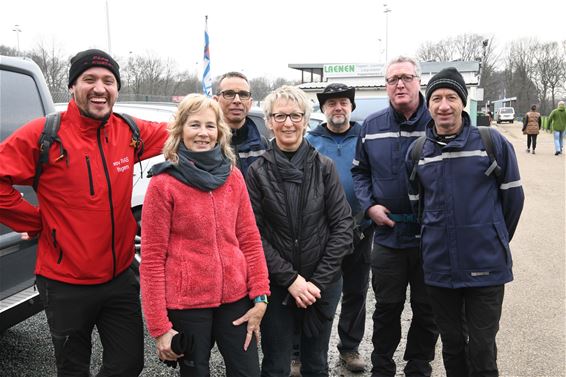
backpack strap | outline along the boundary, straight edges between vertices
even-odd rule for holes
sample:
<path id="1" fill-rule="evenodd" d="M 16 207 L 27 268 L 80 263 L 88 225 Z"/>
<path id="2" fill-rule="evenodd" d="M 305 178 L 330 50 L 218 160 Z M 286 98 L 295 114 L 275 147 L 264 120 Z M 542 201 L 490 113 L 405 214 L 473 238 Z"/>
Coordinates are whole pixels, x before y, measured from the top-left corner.
<path id="1" fill-rule="evenodd" d="M 43 170 L 43 165 L 49 163 L 49 152 L 52 144 L 55 142 L 59 143 L 60 156 L 54 161 L 58 161 L 66 157 L 67 166 L 69 163 L 68 154 L 59 137 L 57 136 L 60 125 L 61 117 L 59 112 L 47 114 L 44 126 L 44 128 L 41 134 L 38 142 L 39 148 L 39 157 L 36 165 L 36 169 L 33 184 L 34 191 L 37 191 L 40 176 Z"/>
<path id="2" fill-rule="evenodd" d="M 413 167 L 409 178 L 410 182 L 416 181 L 417 170 L 418 164 L 421 158 L 422 154 L 423 147 L 426 140 L 426 135 L 421 135 L 416 141 L 411 152 L 411 158 L 413 165 Z M 422 197 L 423 191 L 421 183 L 418 180 L 418 192 L 419 198 L 418 207 L 417 220 L 420 224 L 422 218 L 423 208 L 423 202 Z"/>
<path id="3" fill-rule="evenodd" d="M 487 176 L 494 174 L 497 182 L 500 184 L 502 179 L 502 169 L 498 164 L 495 156 L 493 143 L 492 136 L 492 132 L 491 127 L 479 126 L 481 127 L 477 127 L 479 132 L 487 154 L 491 162 L 490 166 L 486 170 L 484 173 Z"/>

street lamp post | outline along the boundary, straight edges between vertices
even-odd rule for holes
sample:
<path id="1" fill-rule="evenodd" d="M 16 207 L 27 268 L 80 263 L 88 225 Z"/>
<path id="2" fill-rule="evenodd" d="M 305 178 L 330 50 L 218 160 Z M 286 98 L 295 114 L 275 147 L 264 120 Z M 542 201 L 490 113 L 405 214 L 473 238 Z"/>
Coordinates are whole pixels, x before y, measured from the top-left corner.
<path id="1" fill-rule="evenodd" d="M 385 64 L 389 63 L 388 62 L 388 16 L 391 11 L 388 7 L 384 2 L 383 7 L 384 5 L 385 21 Z"/>
<path id="2" fill-rule="evenodd" d="M 22 31 L 19 25 L 15 24 L 13 29 L 12 31 L 16 32 L 17 40 L 17 50 L 18 54 L 20 53 L 20 49 L 19 34 Z"/>

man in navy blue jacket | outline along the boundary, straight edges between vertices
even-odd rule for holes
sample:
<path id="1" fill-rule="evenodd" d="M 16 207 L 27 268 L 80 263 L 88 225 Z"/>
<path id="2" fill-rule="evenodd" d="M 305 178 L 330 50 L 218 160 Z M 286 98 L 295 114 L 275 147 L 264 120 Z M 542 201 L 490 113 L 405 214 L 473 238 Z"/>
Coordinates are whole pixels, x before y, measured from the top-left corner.
<path id="1" fill-rule="evenodd" d="M 365 327 L 366 297 L 369 284 L 370 258 L 372 231 L 370 221 L 358 215 L 362 211 L 355 195 L 351 171 L 351 165 L 355 155 L 356 144 L 362 128 L 360 124 L 350 121 L 351 112 L 355 109 L 355 88 L 338 83 L 332 83 L 327 86 L 322 93 L 317 94 L 320 106 L 328 121 L 319 125 L 305 137 L 318 151 L 333 160 L 339 174 L 340 180 L 356 220 L 354 252 L 346 256 L 342 263 L 343 284 L 341 309 L 338 327 L 340 359 L 344 362 L 347 369 L 354 372 L 359 372 L 365 370 L 365 362 L 358 352 L 358 348 L 363 336 Z"/>
<path id="2" fill-rule="evenodd" d="M 421 214 L 421 246 L 425 281 L 443 344 L 443 360 L 448 377 L 475 376 L 498 376 L 496 357 L 496 335 L 498 331 L 504 293 L 504 284 L 512 280 L 512 262 L 509 243 L 515 231 L 525 200 L 513 146 L 496 130 L 490 129 L 494 157 L 490 156 L 477 128 L 470 125 L 470 117 L 464 110 L 468 95 L 463 76 L 454 68 L 447 68 L 432 77 L 426 89 L 426 99 L 432 119 L 426 130 L 426 136 L 416 168 L 416 178 L 410 181 L 409 195 L 416 213 Z M 406 156 L 406 170 L 411 173 L 415 167 L 411 154 L 412 146 Z"/>
<path id="3" fill-rule="evenodd" d="M 264 153 L 267 148 L 267 140 L 263 138 L 253 120 L 247 116 L 252 106 L 252 96 L 248 79 L 244 74 L 237 72 L 228 72 L 221 76 L 218 82 L 217 94 L 213 98 L 219 103 L 224 115 L 224 120 L 232 130 L 232 137 L 231 144 L 236 154 L 238 167 L 246 178 L 248 167 L 260 156 Z"/>
<path id="4" fill-rule="evenodd" d="M 364 122 L 352 168 L 355 192 L 364 213 L 373 221 L 375 230 L 374 244 L 371 256 L 372 284 L 376 299 L 376 305 L 373 317 L 374 325 L 373 330 L 372 377 L 392 377 L 396 375 L 396 367 L 393 356 L 401 337 L 400 320 L 406 298 L 407 287 L 410 283 L 411 303 L 413 315 L 408 334 L 404 357 L 407 362 L 404 372 L 406 376 L 430 376 L 432 372 L 430 361 L 434 359 L 435 347 L 438 335 L 424 283 L 419 246 L 419 228 L 416 217 L 412 213 L 407 191 L 407 178 L 404 161 L 406 152 L 412 142 L 424 133 L 425 127 L 430 119 L 423 97 L 420 93 L 420 68 L 414 60 L 406 57 L 398 57 L 388 64 L 385 77 L 390 106 L 368 117 Z"/>

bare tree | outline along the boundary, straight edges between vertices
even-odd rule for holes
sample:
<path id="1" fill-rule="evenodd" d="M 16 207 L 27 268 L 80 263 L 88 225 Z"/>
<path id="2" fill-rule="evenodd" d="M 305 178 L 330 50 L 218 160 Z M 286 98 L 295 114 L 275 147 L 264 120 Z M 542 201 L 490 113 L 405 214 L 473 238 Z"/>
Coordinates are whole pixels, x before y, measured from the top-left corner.
<path id="1" fill-rule="evenodd" d="M 535 74 L 535 53 L 538 47 L 539 43 L 535 38 L 518 40 L 511 43 L 506 59 L 504 72 L 505 74 L 504 79 L 505 97 L 517 97 L 516 106 L 520 112 L 527 111 L 531 104 L 539 102 L 544 97 L 537 86 Z"/>
<path id="2" fill-rule="evenodd" d="M 32 59 L 37 63 L 45 77 L 48 86 L 51 93 L 65 91 L 67 87 L 67 79 L 68 63 L 69 59 L 63 58 L 60 50 L 53 42 L 50 46 L 46 46 L 43 41 L 40 41 L 35 48 L 29 54 Z"/>
<path id="3" fill-rule="evenodd" d="M 9 56 L 18 56 L 18 50 L 5 45 L 0 45 L 0 55 Z"/>
<path id="4" fill-rule="evenodd" d="M 271 84 L 267 78 L 262 77 L 260 78 L 256 78 L 250 79 L 250 85 L 252 93 L 254 100 L 259 101 L 263 100 L 271 91 Z"/>
<path id="5" fill-rule="evenodd" d="M 550 42 L 536 46 L 538 47 L 535 55 L 534 68 L 535 78 L 536 76 L 535 84 L 539 90 L 542 99 L 544 100 L 541 107 L 541 111 L 545 112 L 549 110 L 545 105 L 549 104 L 550 109 L 554 108 L 556 101 L 556 95 L 565 80 L 566 71 L 565 54 L 560 45 L 556 42 Z M 550 93 L 550 98 L 547 97 Z"/>

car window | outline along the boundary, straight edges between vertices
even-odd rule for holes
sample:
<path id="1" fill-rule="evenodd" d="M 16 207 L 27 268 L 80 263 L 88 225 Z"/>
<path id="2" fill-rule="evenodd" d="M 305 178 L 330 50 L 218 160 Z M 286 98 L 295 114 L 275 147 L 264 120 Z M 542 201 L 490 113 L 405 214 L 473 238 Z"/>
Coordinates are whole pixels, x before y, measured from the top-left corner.
<path id="1" fill-rule="evenodd" d="M 389 106 L 389 99 L 385 96 L 380 97 L 367 97 L 355 98 L 356 108 L 352 113 L 351 120 L 361 123 L 371 114 L 383 109 Z"/>
<path id="2" fill-rule="evenodd" d="M 512 114 L 514 111 L 514 109 L 510 108 L 501 108 L 500 111 L 500 113 L 507 114 Z"/>
<path id="3" fill-rule="evenodd" d="M 0 73 L 0 79 L 4 93 L 9 95 L 0 95 L 0 142 L 6 138 L 22 125 L 33 119 L 44 116 L 44 109 L 35 82 L 31 76 L 15 72 L 2 70 Z"/>

